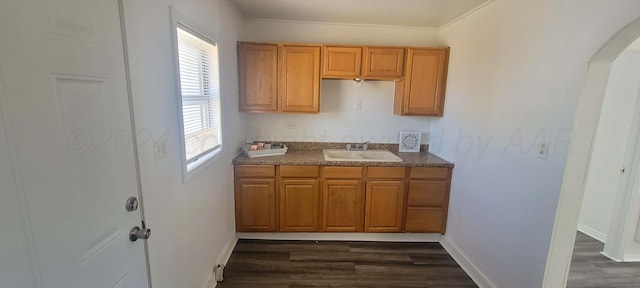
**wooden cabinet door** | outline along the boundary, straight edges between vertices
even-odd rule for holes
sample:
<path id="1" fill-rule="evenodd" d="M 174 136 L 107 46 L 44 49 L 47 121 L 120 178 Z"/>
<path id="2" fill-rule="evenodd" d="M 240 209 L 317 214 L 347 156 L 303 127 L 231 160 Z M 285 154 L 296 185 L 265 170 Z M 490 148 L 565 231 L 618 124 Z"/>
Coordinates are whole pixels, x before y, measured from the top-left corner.
<path id="1" fill-rule="evenodd" d="M 276 204 L 275 183 L 275 179 L 236 179 L 235 195 L 236 211 L 236 230 L 239 232 L 273 232 L 277 231 L 276 214 Z"/>
<path id="2" fill-rule="evenodd" d="M 322 205 L 322 231 L 329 232 L 360 232 L 363 230 L 364 206 L 364 200 L 361 180 L 325 180 L 324 183 Z"/>
<path id="3" fill-rule="evenodd" d="M 402 229 L 402 224 L 405 196 L 404 181 L 368 181 L 366 185 L 366 192 L 365 197 L 366 201 L 365 210 L 365 223 L 364 232 L 400 232 Z"/>
<path id="4" fill-rule="evenodd" d="M 313 179 L 281 179 L 279 192 L 280 196 L 280 230 L 284 232 L 314 232 L 319 231 L 320 225 L 319 226 L 320 218 L 319 212 L 320 196 L 319 180 Z"/>
<path id="5" fill-rule="evenodd" d="M 405 231 L 408 232 L 439 233 L 443 233 L 444 229 L 445 213 L 444 208 L 432 207 L 408 207 L 405 222 Z"/>
<path id="6" fill-rule="evenodd" d="M 320 46 L 308 46 L 284 45 L 280 47 L 279 72 L 280 72 L 279 85 L 279 90 L 280 107 L 282 112 L 319 112 L 320 86 Z"/>
<path id="7" fill-rule="evenodd" d="M 409 48 L 407 54 L 405 77 L 404 81 L 400 81 L 396 83 L 396 100 L 394 104 L 394 113 L 401 115 L 414 115 L 443 116 L 445 90 L 448 62 L 449 48 L 419 49 Z"/>
<path id="8" fill-rule="evenodd" d="M 405 49 L 403 48 L 379 47 L 364 47 L 364 59 L 363 77 L 368 78 L 390 78 L 399 77 L 403 76 Z"/>
<path id="9" fill-rule="evenodd" d="M 323 57 L 322 76 L 323 78 L 344 79 L 353 79 L 361 76 L 362 47 L 331 46 L 325 46 L 323 49 Z"/>
<path id="10" fill-rule="evenodd" d="M 278 111 L 278 83 L 277 79 L 278 75 L 278 49 L 277 45 L 271 44 L 260 44 L 238 43 L 238 59 L 240 111 Z"/>

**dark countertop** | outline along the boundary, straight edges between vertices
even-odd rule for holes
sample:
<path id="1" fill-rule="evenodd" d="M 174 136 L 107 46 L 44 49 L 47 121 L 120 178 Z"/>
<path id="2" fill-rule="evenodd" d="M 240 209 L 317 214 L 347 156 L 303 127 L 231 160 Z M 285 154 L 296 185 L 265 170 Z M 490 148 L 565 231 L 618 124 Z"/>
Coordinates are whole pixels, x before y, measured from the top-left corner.
<path id="1" fill-rule="evenodd" d="M 381 166 L 389 167 L 390 166 L 413 167 L 454 167 L 454 164 L 443 159 L 429 152 L 419 152 L 415 153 L 401 152 L 392 152 L 403 160 L 402 162 L 395 162 L 341 161 L 325 161 L 322 151 L 288 151 L 285 155 L 258 157 L 250 158 L 241 153 L 233 159 L 233 164 L 240 165 L 290 165 L 313 166 Z"/>

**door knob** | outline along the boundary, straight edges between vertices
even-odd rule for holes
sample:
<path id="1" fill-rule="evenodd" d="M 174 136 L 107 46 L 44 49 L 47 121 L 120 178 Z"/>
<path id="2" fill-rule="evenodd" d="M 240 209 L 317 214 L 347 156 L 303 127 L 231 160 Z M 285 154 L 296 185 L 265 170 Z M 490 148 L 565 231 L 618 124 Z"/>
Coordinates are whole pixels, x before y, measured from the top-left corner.
<path id="1" fill-rule="evenodd" d="M 130 241 L 135 241 L 139 239 L 143 239 L 144 240 L 149 239 L 149 238 L 151 234 L 151 230 L 147 228 L 141 228 L 137 226 L 131 229 L 129 236 Z"/>

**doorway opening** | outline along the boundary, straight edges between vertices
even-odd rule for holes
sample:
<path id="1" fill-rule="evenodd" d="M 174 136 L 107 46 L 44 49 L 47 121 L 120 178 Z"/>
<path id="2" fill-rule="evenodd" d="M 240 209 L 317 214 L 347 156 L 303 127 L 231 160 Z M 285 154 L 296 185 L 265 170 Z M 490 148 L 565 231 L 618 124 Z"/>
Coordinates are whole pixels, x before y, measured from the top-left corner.
<path id="1" fill-rule="evenodd" d="M 637 168 L 640 160 L 636 157 L 640 127 L 640 103 L 639 99 L 640 85 L 640 40 L 636 40 L 613 61 L 606 89 L 585 182 L 584 197 L 580 214 L 576 239 L 567 283 L 567 287 L 612 286 L 634 285 L 635 275 L 640 275 L 640 263 L 618 263 L 640 261 L 640 243 L 634 239 L 640 214 L 640 204 L 637 200 L 638 194 Z"/>
<path id="2" fill-rule="evenodd" d="M 640 18 L 622 30 L 606 43 L 594 57 L 589 64 L 586 80 L 579 102 L 574 122 L 572 141 L 565 169 L 562 188 L 560 194 L 555 224 L 550 246 L 543 287 L 566 287 L 576 235 L 576 230 L 580 221 L 582 204 L 585 197 L 589 180 L 587 176 L 592 172 L 592 163 L 597 162 L 595 151 L 599 125 L 607 122 L 601 122 L 601 110 L 606 118 L 605 96 L 615 60 L 619 58 L 630 45 L 640 37 Z M 619 191 L 623 191 L 624 198 L 615 197 L 614 207 L 623 208 L 629 208 L 631 187 L 640 182 L 635 180 L 640 174 L 636 174 L 639 161 L 630 160 L 631 166 L 624 169 L 627 174 L 619 178 L 618 185 L 621 189 L 613 192 L 617 196 Z M 609 223 L 617 223 L 607 228 L 614 229 L 614 234 L 607 229 L 607 238 L 614 237 L 608 240 L 614 240 L 620 234 L 624 234 L 613 228 L 621 222 L 612 221 L 631 210 L 627 209 L 625 211 L 619 210 L 611 214 Z M 629 135 L 627 143 L 617 143 L 626 148 L 630 142 L 634 143 L 631 148 L 635 148 L 640 130 L 640 124 L 635 124 L 639 127 L 627 131 L 634 131 L 633 135 Z M 625 157 L 632 154 L 634 159 L 640 160 L 640 149 L 630 151 L 626 150 L 620 153 Z M 636 123 L 640 123 L 638 114 L 634 106 L 625 108 L 630 110 Z M 637 224 L 637 219 L 627 219 Z M 636 98 L 638 97 L 636 86 Z"/>

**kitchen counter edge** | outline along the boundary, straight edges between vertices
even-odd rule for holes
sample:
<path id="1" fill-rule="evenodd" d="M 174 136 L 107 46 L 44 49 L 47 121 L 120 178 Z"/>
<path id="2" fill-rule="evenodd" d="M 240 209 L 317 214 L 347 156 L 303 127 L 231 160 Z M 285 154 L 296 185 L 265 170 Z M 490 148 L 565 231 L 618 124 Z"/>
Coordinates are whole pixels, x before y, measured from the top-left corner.
<path id="1" fill-rule="evenodd" d="M 290 151 L 283 155 L 250 158 L 242 153 L 236 156 L 232 162 L 235 165 L 262 165 L 301 166 L 358 166 L 381 167 L 446 167 L 453 168 L 454 164 L 443 159 L 429 152 L 409 153 L 411 152 L 392 152 L 402 159 L 402 162 L 382 162 L 360 161 L 325 161 L 322 151 Z"/>

